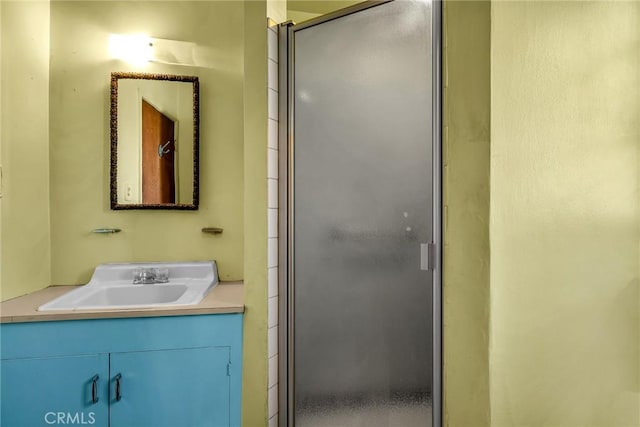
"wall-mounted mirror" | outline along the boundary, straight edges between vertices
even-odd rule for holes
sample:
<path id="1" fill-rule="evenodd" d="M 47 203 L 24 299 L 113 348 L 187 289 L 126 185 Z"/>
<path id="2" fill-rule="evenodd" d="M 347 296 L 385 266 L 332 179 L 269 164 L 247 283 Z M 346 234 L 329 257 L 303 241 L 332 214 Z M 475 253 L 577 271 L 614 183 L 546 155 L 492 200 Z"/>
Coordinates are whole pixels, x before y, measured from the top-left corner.
<path id="1" fill-rule="evenodd" d="M 197 210 L 199 196 L 198 168 L 199 138 L 199 84 L 198 77 L 160 74 L 113 72 L 111 76 L 111 208 L 115 210 L 130 209 L 170 209 Z"/>

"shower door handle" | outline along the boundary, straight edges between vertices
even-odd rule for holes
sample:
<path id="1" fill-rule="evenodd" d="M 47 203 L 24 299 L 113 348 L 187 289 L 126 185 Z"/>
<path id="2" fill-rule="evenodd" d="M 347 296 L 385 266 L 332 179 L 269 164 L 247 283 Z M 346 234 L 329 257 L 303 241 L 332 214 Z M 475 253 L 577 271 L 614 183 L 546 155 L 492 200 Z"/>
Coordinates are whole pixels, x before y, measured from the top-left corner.
<path id="1" fill-rule="evenodd" d="M 434 241 L 427 243 L 420 243 L 420 266 L 421 270 L 430 271 L 435 270 L 435 258 L 436 254 Z"/>

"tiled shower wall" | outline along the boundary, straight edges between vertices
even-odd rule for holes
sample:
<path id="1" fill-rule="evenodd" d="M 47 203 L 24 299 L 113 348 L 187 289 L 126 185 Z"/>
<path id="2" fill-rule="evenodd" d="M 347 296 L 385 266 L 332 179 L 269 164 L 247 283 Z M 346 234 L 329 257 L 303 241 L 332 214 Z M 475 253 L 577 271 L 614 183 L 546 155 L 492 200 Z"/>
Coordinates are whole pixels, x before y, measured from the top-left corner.
<path id="1" fill-rule="evenodd" d="M 268 165 L 267 172 L 268 194 L 268 295 L 268 407 L 269 427 L 276 427 L 278 423 L 278 274 L 278 49 L 277 24 L 269 18 L 267 33 L 268 39 L 268 134 Z"/>

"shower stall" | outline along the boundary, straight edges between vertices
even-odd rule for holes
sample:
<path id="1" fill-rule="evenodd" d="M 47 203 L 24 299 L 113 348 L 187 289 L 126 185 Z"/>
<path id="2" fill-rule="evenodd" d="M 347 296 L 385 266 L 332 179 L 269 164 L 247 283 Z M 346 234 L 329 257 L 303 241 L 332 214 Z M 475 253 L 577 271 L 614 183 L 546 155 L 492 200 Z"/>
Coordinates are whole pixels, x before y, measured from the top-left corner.
<path id="1" fill-rule="evenodd" d="M 440 426 L 441 422 L 441 141 L 440 95 L 441 47 L 440 3 L 429 0 L 370 1 L 298 25 L 284 24 L 280 27 L 280 153 L 280 321 L 280 425 L 304 427 L 347 426 Z"/>

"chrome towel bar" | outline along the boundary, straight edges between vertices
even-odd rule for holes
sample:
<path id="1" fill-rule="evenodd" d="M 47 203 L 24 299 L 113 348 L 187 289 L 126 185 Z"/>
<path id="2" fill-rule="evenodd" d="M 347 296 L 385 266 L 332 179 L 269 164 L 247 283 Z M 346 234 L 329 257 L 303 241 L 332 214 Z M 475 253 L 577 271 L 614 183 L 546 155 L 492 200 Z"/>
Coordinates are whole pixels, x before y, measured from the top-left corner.
<path id="1" fill-rule="evenodd" d="M 99 234 L 112 234 L 121 232 L 121 229 L 117 228 L 100 228 L 92 230 L 92 233 Z"/>
<path id="2" fill-rule="evenodd" d="M 212 227 L 206 227 L 201 229 L 203 233 L 214 234 L 222 234 L 223 230 L 222 228 Z"/>

